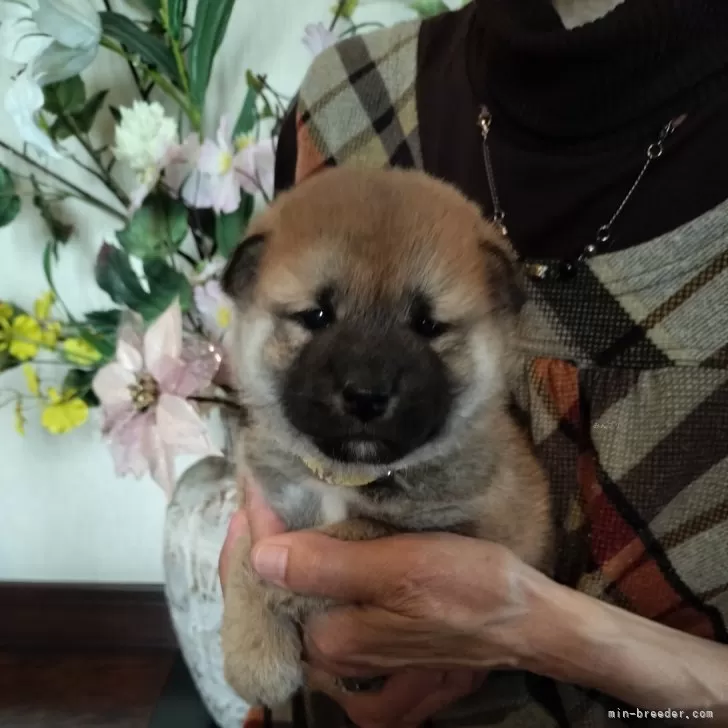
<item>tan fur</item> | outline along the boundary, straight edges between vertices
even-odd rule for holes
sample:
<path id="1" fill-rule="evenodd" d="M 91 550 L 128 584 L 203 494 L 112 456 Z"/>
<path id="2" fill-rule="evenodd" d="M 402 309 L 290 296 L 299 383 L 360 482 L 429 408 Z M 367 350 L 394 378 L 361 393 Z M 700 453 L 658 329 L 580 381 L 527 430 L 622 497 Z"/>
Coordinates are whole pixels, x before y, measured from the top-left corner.
<path id="1" fill-rule="evenodd" d="M 339 169 L 322 173 L 283 196 L 254 223 L 252 232 L 267 235 L 251 282 L 237 287 L 233 262 L 231 289 L 237 300 L 235 365 L 248 420 L 240 445 L 240 468 L 250 471 L 263 487 L 270 502 L 292 529 L 317 527 L 347 541 L 374 538 L 400 531 L 452 530 L 504 544 L 530 564 L 546 570 L 550 554 L 550 520 L 547 482 L 526 438 L 507 414 L 507 371 L 512 359 L 511 338 L 517 317 L 507 309 L 510 284 L 506 249 L 492 225 L 453 188 L 416 172 Z M 324 485 L 302 463 L 301 458 L 317 458 L 334 472 L 382 475 L 382 467 L 347 465 L 327 459 L 302 438 L 285 419 L 279 400 L 280 382 L 310 335 L 283 315 L 312 306 L 317 288 L 331 280 L 346 293 L 336 314 L 346 317 L 348 308 L 365 308 L 384 302 L 395 309 L 413 288 L 423 290 L 433 300 L 437 317 L 453 324 L 453 329 L 431 344 L 461 388 L 443 433 L 393 466 L 407 496 L 378 502 L 359 495 L 358 489 Z M 223 640 L 228 681 L 247 701 L 274 704 L 284 701 L 301 685 L 300 640 L 294 623 L 326 605 L 319 600 L 302 599 L 261 583 L 247 562 L 248 545 L 238 547 L 226 594 Z M 346 514 L 342 523 L 327 523 L 327 518 L 340 507 Z"/>

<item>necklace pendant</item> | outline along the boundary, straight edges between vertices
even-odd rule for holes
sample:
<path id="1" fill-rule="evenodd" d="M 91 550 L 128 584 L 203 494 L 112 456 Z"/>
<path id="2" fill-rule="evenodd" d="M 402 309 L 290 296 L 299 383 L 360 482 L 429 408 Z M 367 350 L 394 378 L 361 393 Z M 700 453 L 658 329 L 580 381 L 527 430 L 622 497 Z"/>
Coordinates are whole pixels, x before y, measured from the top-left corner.
<path id="1" fill-rule="evenodd" d="M 570 261 L 522 261 L 523 270 L 526 276 L 531 279 L 538 282 L 551 281 L 565 281 L 573 279 L 578 274 L 578 262 Z"/>
<path id="2" fill-rule="evenodd" d="M 547 280 L 551 275 L 551 265 L 540 262 L 525 262 L 523 265 L 524 272 L 530 279 L 541 281 Z"/>

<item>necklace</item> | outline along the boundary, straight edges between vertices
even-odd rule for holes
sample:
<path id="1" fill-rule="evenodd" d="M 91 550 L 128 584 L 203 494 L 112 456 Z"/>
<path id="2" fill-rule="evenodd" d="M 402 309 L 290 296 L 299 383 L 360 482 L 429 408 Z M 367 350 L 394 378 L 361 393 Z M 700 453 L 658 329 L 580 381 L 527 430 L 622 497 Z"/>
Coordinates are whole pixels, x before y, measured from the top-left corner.
<path id="1" fill-rule="evenodd" d="M 586 244 L 575 258 L 566 261 L 541 259 L 527 260 L 519 256 L 519 260 L 527 276 L 537 281 L 550 280 L 568 280 L 575 276 L 580 265 L 598 253 L 603 253 L 609 250 L 613 242 L 612 230 L 616 222 L 640 185 L 645 175 L 654 162 L 663 156 L 665 149 L 665 142 L 686 119 L 684 114 L 671 120 L 662 127 L 656 140 L 647 147 L 645 161 L 636 178 L 609 221 L 598 228 L 593 242 Z M 492 124 L 492 117 L 486 106 L 481 106 L 477 121 L 482 137 L 482 149 L 489 189 L 493 207 L 492 220 L 504 237 L 508 239 L 508 230 L 505 222 L 506 216 L 499 197 L 493 168 L 488 140 Z"/>

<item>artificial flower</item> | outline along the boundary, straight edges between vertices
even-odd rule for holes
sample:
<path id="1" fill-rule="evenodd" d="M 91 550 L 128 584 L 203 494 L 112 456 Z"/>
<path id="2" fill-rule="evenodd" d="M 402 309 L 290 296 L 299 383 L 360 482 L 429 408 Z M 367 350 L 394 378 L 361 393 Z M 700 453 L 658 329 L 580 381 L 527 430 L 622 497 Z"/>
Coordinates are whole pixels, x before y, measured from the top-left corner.
<path id="1" fill-rule="evenodd" d="M 22 368 L 23 374 L 25 378 L 27 387 L 30 393 L 34 396 L 40 396 L 40 382 L 36 370 L 31 365 L 26 363 Z"/>
<path id="2" fill-rule="evenodd" d="M 40 346 L 43 342 L 43 331 L 41 325 L 33 318 L 25 314 L 21 314 L 13 319 L 8 328 L 0 337 L 0 351 L 7 348 L 11 356 L 21 361 L 28 361 L 37 355 Z"/>
<path id="3" fill-rule="evenodd" d="M 43 409 L 41 417 L 41 425 L 52 434 L 64 434 L 84 424 L 88 418 L 89 409 L 87 404 L 77 396 L 75 390 L 66 390 L 61 394 L 54 388 L 49 388 L 47 393 L 48 397 L 48 403 Z"/>
<path id="4" fill-rule="evenodd" d="M 193 294 L 196 307 L 201 317 L 206 332 L 218 340 L 228 331 L 232 317 L 232 303 L 223 291 L 218 280 L 213 278 L 193 288 Z"/>
<path id="5" fill-rule="evenodd" d="M 109 439 L 118 475 L 134 474 L 137 478 L 149 471 L 157 483 L 171 496 L 174 483 L 173 455 L 184 453 L 207 455 L 220 453 L 210 440 L 205 424 L 188 398 L 199 394 L 209 387 L 220 365 L 221 356 L 212 345 L 199 339 L 183 339 L 180 303 L 176 301 L 142 334 L 139 329 L 139 319 L 121 325 L 117 341 L 116 360 L 99 370 L 93 381 L 93 389 L 101 404 L 104 419 L 103 432 Z"/>
<path id="6" fill-rule="evenodd" d="M 235 158 L 235 171 L 241 187 L 250 194 L 262 193 L 266 200 L 270 200 L 273 196 L 274 184 L 275 155 L 275 143 L 273 139 L 269 138 L 256 141 L 249 137 L 240 137 L 235 141 L 238 152 Z"/>
<path id="7" fill-rule="evenodd" d="M 56 299 L 55 295 L 52 291 L 48 291 L 40 297 L 34 302 L 34 312 L 37 319 L 42 320 L 48 319 L 53 305 Z"/>
<path id="8" fill-rule="evenodd" d="M 138 208 L 146 197 L 157 184 L 164 169 L 172 163 L 179 160 L 183 146 L 178 144 L 178 126 L 176 121 L 167 115 L 163 107 L 157 102 L 135 101 L 131 107 L 121 108 L 121 120 L 116 129 L 116 145 L 113 151 L 118 160 L 125 161 L 137 175 L 138 186 L 132 193 L 132 209 Z"/>
<path id="9" fill-rule="evenodd" d="M 60 322 L 48 321 L 40 322 L 42 327 L 41 344 L 48 349 L 54 349 L 56 346 L 62 330 L 62 325 Z"/>
<path id="10" fill-rule="evenodd" d="M 19 397 L 15 402 L 14 422 L 14 426 L 16 431 L 19 435 L 24 436 L 25 432 L 25 426 L 26 422 L 23 411 L 22 406 L 22 401 Z"/>
<path id="11" fill-rule="evenodd" d="M 48 136 L 40 111 L 44 103 L 42 86 L 67 79 L 78 74 L 91 64 L 97 55 L 102 33 L 100 17 L 90 0 L 26 0 L 2 4 L 4 12 L 0 28 L 0 53 L 9 61 L 26 65 L 25 71 L 16 78 L 7 91 L 4 104 L 6 112 L 15 123 L 23 139 L 53 157 L 61 156 Z"/>
<path id="12" fill-rule="evenodd" d="M 62 326 L 60 322 L 50 320 L 50 316 L 52 308 L 56 300 L 56 297 L 53 291 L 48 291 L 34 302 L 34 311 L 35 317 L 41 327 L 42 332 L 40 342 L 45 348 L 51 349 L 55 348 L 62 330 Z"/>
<path id="13" fill-rule="evenodd" d="M 196 169 L 200 173 L 194 184 L 186 183 L 183 189 L 183 197 L 190 206 L 201 209 L 212 208 L 218 213 L 232 213 L 238 209 L 242 200 L 241 189 L 251 194 L 261 193 L 269 200 L 273 192 L 275 152 L 273 139 L 256 141 L 246 136 L 241 136 L 233 140 L 229 115 L 224 115 L 221 119 L 215 141 L 205 140 L 200 149 Z"/>
<path id="14" fill-rule="evenodd" d="M 88 342 L 81 338 L 70 338 L 63 342 L 63 350 L 67 361 L 80 366 L 89 366 L 101 360 L 102 356 L 98 350 Z"/>
<path id="15" fill-rule="evenodd" d="M 4 103 L 4 108 L 9 118 L 13 120 L 23 140 L 49 156 L 57 159 L 63 157 L 47 133 L 47 127 L 40 112 L 44 104 L 44 97 L 42 89 L 36 81 L 26 72 L 17 78 L 10 86 L 5 96 Z"/>
<path id="16" fill-rule="evenodd" d="M 335 44 L 338 39 L 335 33 L 328 29 L 322 22 L 312 24 L 307 24 L 304 30 L 305 34 L 302 40 L 303 43 L 313 56 L 317 56 L 325 50 Z"/>

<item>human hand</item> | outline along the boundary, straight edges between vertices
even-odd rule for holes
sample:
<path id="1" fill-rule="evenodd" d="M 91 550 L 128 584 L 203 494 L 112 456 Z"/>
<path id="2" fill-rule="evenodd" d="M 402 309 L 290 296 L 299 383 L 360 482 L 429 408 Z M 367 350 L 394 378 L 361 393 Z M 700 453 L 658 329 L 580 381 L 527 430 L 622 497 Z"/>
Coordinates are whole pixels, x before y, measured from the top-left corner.
<path id="1" fill-rule="evenodd" d="M 252 552 L 252 565 L 263 578 L 299 593 L 323 596 L 349 604 L 312 617 L 306 627 L 306 651 L 311 665 L 336 675 L 361 676 L 414 668 L 449 670 L 521 667 L 532 650 L 530 642 L 534 618 L 530 605 L 530 594 L 552 582 L 502 546 L 449 534 L 409 534 L 363 542 L 340 542 L 314 532 L 301 532 L 258 541 Z"/>
<path id="2" fill-rule="evenodd" d="M 389 726 L 400 728 L 414 727 L 460 698 L 472 693 L 486 676 L 471 670 L 405 670 L 393 674 L 380 692 L 372 694 L 343 693 L 338 686 L 334 675 L 323 670 L 313 668 L 308 671 L 308 683 L 311 688 L 325 693 L 340 704 L 351 720 L 363 728 L 385 728 Z M 219 572 L 221 584 L 224 591 L 233 544 L 237 539 L 250 537 L 253 544 L 263 539 L 285 532 L 285 526 L 267 505 L 261 492 L 255 484 L 247 483 L 246 488 L 246 508 L 235 513 L 231 521 L 219 561 Z"/>

